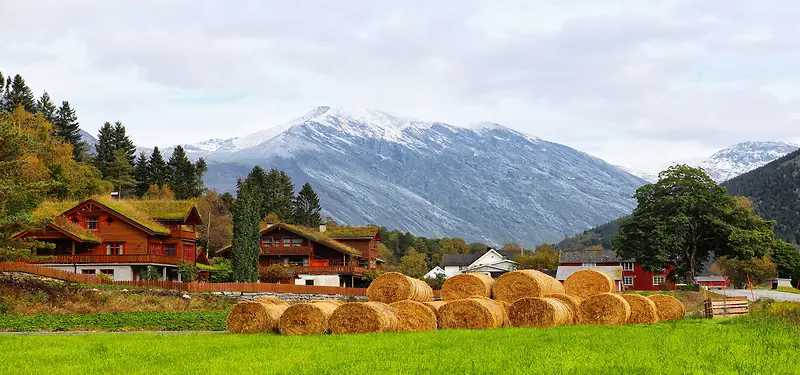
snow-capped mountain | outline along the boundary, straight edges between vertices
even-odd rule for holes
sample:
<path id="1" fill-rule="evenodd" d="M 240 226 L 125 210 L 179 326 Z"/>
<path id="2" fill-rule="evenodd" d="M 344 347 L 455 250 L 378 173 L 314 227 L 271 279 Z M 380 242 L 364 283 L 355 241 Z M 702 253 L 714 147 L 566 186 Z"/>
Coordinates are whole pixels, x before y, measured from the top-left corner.
<path id="1" fill-rule="evenodd" d="M 206 187 L 233 192 L 236 179 L 244 177 L 254 165 L 285 170 L 297 187 L 309 181 L 318 194 L 326 214 L 338 221 L 354 225 L 372 223 L 425 236 L 453 236 L 496 244 L 523 241 L 527 244 L 558 241 L 564 237 L 630 213 L 636 203 L 630 197 L 645 182 L 597 158 L 565 146 L 547 141 L 492 123 L 482 123 L 468 127 L 459 127 L 439 122 L 428 122 L 377 111 L 320 107 L 295 120 L 245 137 L 212 143 L 219 146 L 205 157 L 210 166 L 205 178 Z"/>
<path id="2" fill-rule="evenodd" d="M 800 148 L 800 146 L 791 143 L 770 141 L 741 142 L 716 153 L 709 158 L 700 163 L 700 167 L 704 169 L 709 176 L 716 181 L 721 183 L 739 175 L 743 174 L 766 164 Z"/>
<path id="3" fill-rule="evenodd" d="M 622 166 L 616 166 L 626 172 L 642 179 L 650 183 L 654 183 L 658 181 L 658 173 L 651 173 Z"/>

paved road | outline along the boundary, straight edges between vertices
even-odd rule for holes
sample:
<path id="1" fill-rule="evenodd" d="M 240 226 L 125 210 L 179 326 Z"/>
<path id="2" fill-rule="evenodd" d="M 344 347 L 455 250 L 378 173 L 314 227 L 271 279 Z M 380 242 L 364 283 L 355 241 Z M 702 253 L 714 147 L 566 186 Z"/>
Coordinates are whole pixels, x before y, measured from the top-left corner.
<path id="1" fill-rule="evenodd" d="M 780 301 L 785 301 L 800 302 L 800 294 L 789 293 L 769 290 L 754 289 L 755 299 L 764 298 L 771 298 Z M 728 296 L 737 296 L 746 297 L 750 300 L 754 300 L 749 289 L 726 289 L 725 292 Z M 721 295 L 722 291 L 718 290 L 711 290 Z"/>

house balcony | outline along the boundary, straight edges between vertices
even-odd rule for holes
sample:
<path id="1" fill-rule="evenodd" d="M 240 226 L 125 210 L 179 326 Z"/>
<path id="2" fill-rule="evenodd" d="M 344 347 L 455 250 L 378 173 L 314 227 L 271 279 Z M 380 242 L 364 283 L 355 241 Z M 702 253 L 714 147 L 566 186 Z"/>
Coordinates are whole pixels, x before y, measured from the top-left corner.
<path id="1" fill-rule="evenodd" d="M 197 239 L 197 233 L 193 231 L 190 231 L 178 229 L 174 229 L 170 231 L 171 238 L 172 237 L 184 239 Z"/>
<path id="2" fill-rule="evenodd" d="M 341 261 L 325 260 L 312 260 L 308 263 L 296 262 L 285 262 L 281 260 L 271 260 L 266 262 L 262 262 L 262 265 L 283 265 L 292 269 L 299 274 L 326 275 L 340 274 L 347 275 L 362 276 L 367 269 L 363 267 L 359 267 L 357 262 L 349 262 L 345 263 Z"/>
<path id="3" fill-rule="evenodd" d="M 148 254 L 133 254 L 111 255 L 102 255 L 87 254 L 83 255 L 63 255 L 47 256 L 28 261 L 29 263 L 46 264 L 159 264 L 178 265 L 184 260 L 183 257 Z"/>
<path id="4" fill-rule="evenodd" d="M 313 246 L 261 246 L 261 255 L 276 255 L 305 256 L 309 256 L 313 254 Z"/>

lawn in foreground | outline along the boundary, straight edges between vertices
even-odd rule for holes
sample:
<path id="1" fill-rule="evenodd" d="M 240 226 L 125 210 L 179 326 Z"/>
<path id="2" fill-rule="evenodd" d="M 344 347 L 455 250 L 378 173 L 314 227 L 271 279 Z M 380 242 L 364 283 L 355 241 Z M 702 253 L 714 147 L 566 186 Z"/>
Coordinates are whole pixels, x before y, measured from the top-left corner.
<path id="1" fill-rule="evenodd" d="M 214 334 L 163 335 L 153 334 L 93 334 L 77 336 L 22 336 L 0 335 L 0 374 L 32 373 L 219 374 L 225 373 L 256 374 L 412 374 L 442 373 L 493 374 L 789 374 L 800 373 L 797 360 L 800 355 L 800 329 L 772 320 L 740 318 L 720 321 L 690 320 L 646 326 L 597 327 L 575 326 L 540 329 L 507 328 L 481 331 L 446 331 L 302 337 L 285 337 L 269 334 L 248 335 Z"/>

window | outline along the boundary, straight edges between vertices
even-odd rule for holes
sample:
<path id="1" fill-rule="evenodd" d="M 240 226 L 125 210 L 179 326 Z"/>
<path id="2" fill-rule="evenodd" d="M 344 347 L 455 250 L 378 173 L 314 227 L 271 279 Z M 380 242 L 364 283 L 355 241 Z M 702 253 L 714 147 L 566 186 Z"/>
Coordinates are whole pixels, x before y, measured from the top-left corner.
<path id="1" fill-rule="evenodd" d="M 161 244 L 150 244 L 150 253 L 156 255 L 161 255 L 162 253 L 161 248 Z"/>
<path id="2" fill-rule="evenodd" d="M 627 286 L 632 286 L 634 282 L 634 277 L 632 276 L 624 276 L 623 279 L 623 284 Z"/>
<path id="3" fill-rule="evenodd" d="M 302 246 L 302 238 L 292 238 L 292 246 L 297 247 Z"/>
<path id="4" fill-rule="evenodd" d="M 82 274 L 89 275 L 94 275 L 95 273 L 95 269 L 82 269 L 81 272 Z"/>
<path id="5" fill-rule="evenodd" d="M 100 273 L 113 277 L 114 275 L 114 269 L 100 269 Z"/>
<path id="6" fill-rule="evenodd" d="M 595 267 L 597 266 L 596 263 L 582 263 L 582 266 L 585 267 Z"/>
<path id="7" fill-rule="evenodd" d="M 275 246 L 277 245 L 277 241 L 275 241 L 273 237 L 262 237 L 262 246 L 265 247 L 270 247 Z"/>
<path id="8" fill-rule="evenodd" d="M 164 255 L 169 256 L 176 256 L 176 244 L 165 244 L 164 247 Z"/>
<path id="9" fill-rule="evenodd" d="M 634 269 L 634 263 L 627 262 L 629 263 L 624 263 L 622 264 L 624 272 L 625 271 L 633 271 Z"/>
<path id="10" fill-rule="evenodd" d="M 305 280 L 305 285 L 309 285 L 312 286 L 314 285 L 314 281 L 313 279 L 311 280 Z"/>
<path id="11" fill-rule="evenodd" d="M 283 245 L 281 246 L 285 247 L 289 247 L 291 246 L 292 238 L 288 237 L 285 237 L 282 239 Z"/>
<path id="12" fill-rule="evenodd" d="M 87 218 L 86 221 L 86 228 L 89 230 L 98 230 L 98 218 L 94 217 L 95 218 Z"/>
<path id="13" fill-rule="evenodd" d="M 74 217 L 70 220 L 75 224 L 79 223 L 79 219 Z"/>
<path id="14" fill-rule="evenodd" d="M 188 260 L 193 260 L 194 252 L 194 246 L 192 245 L 184 244 L 184 258 Z"/>
<path id="15" fill-rule="evenodd" d="M 107 244 L 106 245 L 106 255 L 122 255 L 123 253 L 123 244 L 121 243 L 109 243 Z"/>
<path id="16" fill-rule="evenodd" d="M 665 276 L 653 276 L 653 285 L 655 286 L 660 285 L 665 283 Z"/>

